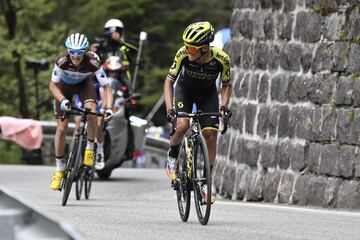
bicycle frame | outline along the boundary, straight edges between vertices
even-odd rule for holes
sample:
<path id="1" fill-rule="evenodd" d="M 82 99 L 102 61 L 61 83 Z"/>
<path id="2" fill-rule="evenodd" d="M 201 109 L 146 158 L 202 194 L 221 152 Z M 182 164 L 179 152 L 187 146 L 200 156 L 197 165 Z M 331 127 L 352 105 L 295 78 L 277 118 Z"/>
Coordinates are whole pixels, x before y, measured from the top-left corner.
<path id="1" fill-rule="evenodd" d="M 203 113 L 200 111 L 192 113 L 176 113 L 176 117 L 173 122 L 171 136 L 176 132 L 176 119 L 179 117 L 189 118 L 190 122 L 190 126 L 188 130 L 185 134 L 181 148 L 184 148 L 185 158 L 180 167 L 180 171 L 178 170 L 179 175 L 172 185 L 177 192 L 177 198 L 179 211 L 181 219 L 186 222 L 188 218 L 190 209 L 190 191 L 194 191 L 194 198 L 198 219 L 201 224 L 206 225 L 210 217 L 211 203 L 211 181 L 210 166 L 207 145 L 202 133 L 200 122 L 199 118 L 203 116 L 215 116 L 220 118 L 221 114 L 217 112 L 209 113 Z M 224 122 L 224 127 L 221 133 L 225 133 L 227 129 L 228 119 L 225 115 Z M 202 194 L 204 184 L 208 187 L 206 192 L 207 196 Z"/>
<path id="2" fill-rule="evenodd" d="M 74 147 L 70 153 L 68 159 L 66 163 L 64 178 L 61 185 L 61 189 L 64 190 L 62 202 L 62 205 L 65 206 L 73 183 L 75 179 L 79 177 L 81 173 L 81 164 L 82 156 L 84 152 L 84 148 L 86 143 L 85 141 L 87 138 L 86 128 L 87 120 L 87 116 L 90 115 L 101 116 L 105 116 L 102 114 L 97 112 L 93 112 L 88 108 L 82 109 L 84 108 L 79 108 L 73 107 L 71 112 L 67 112 L 62 116 L 61 120 L 64 120 L 68 114 L 81 113 L 81 119 L 80 126 L 76 134 L 75 138 Z M 78 201 L 80 198 L 77 194 Z"/>

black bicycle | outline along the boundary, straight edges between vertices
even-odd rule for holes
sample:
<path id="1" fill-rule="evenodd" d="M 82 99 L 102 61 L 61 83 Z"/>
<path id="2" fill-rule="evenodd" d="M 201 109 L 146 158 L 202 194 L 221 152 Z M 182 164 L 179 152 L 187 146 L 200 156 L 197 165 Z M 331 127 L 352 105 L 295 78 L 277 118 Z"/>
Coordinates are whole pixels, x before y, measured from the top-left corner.
<path id="1" fill-rule="evenodd" d="M 176 117 L 173 123 L 172 135 L 176 132 L 176 118 L 189 118 L 191 121 L 191 125 L 181 144 L 179 156 L 178 158 L 177 177 L 172 183 L 173 188 L 176 190 L 179 213 L 182 221 L 186 222 L 188 219 L 190 211 L 190 205 L 191 191 L 194 191 L 194 201 L 197 215 L 199 222 L 203 225 L 207 224 L 210 216 L 211 204 L 211 184 L 212 184 L 207 144 L 202 134 L 199 119 L 204 116 L 211 117 L 219 117 L 222 115 L 217 112 L 209 112 L 207 113 L 199 111 L 192 113 L 176 113 Z M 224 134 L 227 130 L 228 124 L 228 117 L 223 117 L 223 129 L 220 134 Z M 206 188 L 206 197 L 205 199 L 202 192 Z"/>
<path id="2" fill-rule="evenodd" d="M 82 108 L 72 107 L 72 109 L 70 112 L 66 112 L 62 118 L 63 121 L 68 114 L 81 115 L 81 121 L 80 126 L 75 136 L 75 141 L 66 163 L 64 173 L 64 178 L 62 181 L 61 190 L 63 190 L 62 206 L 66 205 L 73 182 L 76 181 L 76 198 L 78 201 L 81 197 L 81 193 L 83 188 L 83 184 L 85 183 L 85 196 L 87 200 L 90 194 L 91 186 L 94 175 L 94 171 L 93 167 L 89 167 L 82 165 L 82 163 L 84 156 L 87 139 L 87 133 L 86 129 L 87 125 L 87 116 L 90 115 L 100 116 L 104 117 L 104 114 L 98 112 L 94 112 L 87 108 Z"/>

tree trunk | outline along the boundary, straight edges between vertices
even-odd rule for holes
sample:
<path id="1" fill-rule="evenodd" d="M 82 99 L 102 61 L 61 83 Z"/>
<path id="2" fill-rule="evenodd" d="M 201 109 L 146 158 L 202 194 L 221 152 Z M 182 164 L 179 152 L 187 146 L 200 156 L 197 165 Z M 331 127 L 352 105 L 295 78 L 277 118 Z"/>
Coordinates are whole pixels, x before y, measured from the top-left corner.
<path id="1" fill-rule="evenodd" d="M 26 89 L 26 83 L 21 70 L 21 55 L 18 51 L 14 50 L 11 52 L 14 59 L 13 65 L 14 67 L 14 73 L 17 80 L 18 85 L 19 107 L 19 112 L 23 118 L 29 118 L 30 116 L 28 108 Z M 11 0 L 2 0 L 0 5 L 0 9 L 1 9 L 5 17 L 6 23 L 8 30 L 8 38 L 11 40 L 15 38 L 17 21 L 15 8 L 11 4 Z"/>
<path id="2" fill-rule="evenodd" d="M 26 83 L 23 77 L 21 69 L 21 56 L 15 49 L 12 53 L 12 54 L 14 58 L 14 66 L 15 76 L 17 80 L 18 84 L 19 107 L 19 111 L 22 117 L 25 118 L 30 118 L 30 116 L 27 103 L 26 84 Z"/>
<path id="3" fill-rule="evenodd" d="M 16 12 L 14 8 L 11 4 L 11 0 L 3 0 L 1 5 L 2 10 L 4 13 L 5 18 L 8 30 L 8 33 L 9 39 L 13 39 L 15 37 L 16 23 L 17 21 L 16 16 Z"/>

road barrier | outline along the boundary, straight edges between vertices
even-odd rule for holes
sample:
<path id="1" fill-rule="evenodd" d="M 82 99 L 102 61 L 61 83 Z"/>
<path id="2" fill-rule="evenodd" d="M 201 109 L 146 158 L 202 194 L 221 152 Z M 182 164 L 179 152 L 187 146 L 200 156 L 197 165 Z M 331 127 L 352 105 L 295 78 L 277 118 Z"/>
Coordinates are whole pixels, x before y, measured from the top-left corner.
<path id="1" fill-rule="evenodd" d="M 169 139 L 162 137 L 155 137 L 150 134 L 146 134 L 145 140 L 144 153 L 145 158 L 143 163 L 140 163 L 141 167 L 150 168 L 164 168 L 165 164 L 166 153 L 170 146 Z M 40 121 L 43 129 L 43 134 L 44 138 L 41 150 L 42 160 L 44 164 L 49 165 L 53 164 L 54 158 L 54 139 L 56 128 L 56 122 L 50 121 Z M 70 147 L 72 142 L 72 138 L 75 127 L 75 123 L 69 123 L 67 135 L 66 137 L 65 152 L 69 152 Z M 127 162 L 124 166 L 130 167 L 134 164 Z"/>
<path id="2" fill-rule="evenodd" d="M 0 239 L 13 240 L 36 240 L 40 239 L 73 240 L 82 240 L 86 238 L 78 231 L 69 225 L 64 223 L 60 223 L 55 221 L 41 213 L 35 210 L 13 195 L 10 191 L 0 187 Z"/>

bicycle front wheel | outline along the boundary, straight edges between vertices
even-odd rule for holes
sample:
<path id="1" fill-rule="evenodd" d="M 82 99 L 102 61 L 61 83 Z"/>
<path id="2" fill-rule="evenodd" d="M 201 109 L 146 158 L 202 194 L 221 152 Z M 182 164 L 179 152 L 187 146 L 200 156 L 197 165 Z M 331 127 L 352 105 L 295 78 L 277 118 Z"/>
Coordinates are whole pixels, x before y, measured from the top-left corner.
<path id="1" fill-rule="evenodd" d="M 84 184 L 84 180 L 85 176 L 84 169 L 80 169 L 79 177 L 76 179 L 76 183 L 75 187 L 76 191 L 75 190 L 76 194 L 76 199 L 79 200 L 81 199 L 82 191 Z"/>
<path id="2" fill-rule="evenodd" d="M 72 152 L 70 156 L 66 165 L 64 181 L 63 189 L 64 191 L 62 201 L 62 206 L 65 206 L 67 202 L 71 189 L 73 183 L 76 177 L 78 177 L 79 170 L 82 159 L 82 152 L 81 154 L 82 149 L 83 141 L 82 142 L 83 137 L 81 134 L 80 136 L 76 138 Z"/>
<path id="3" fill-rule="evenodd" d="M 211 206 L 211 178 L 209 160 L 208 151 L 206 143 L 204 137 L 200 135 L 197 139 L 194 145 L 193 173 L 193 180 L 194 198 L 197 215 L 199 222 L 203 225 L 207 224 L 210 216 Z M 202 190 L 207 189 L 205 193 Z M 207 188 L 204 188 L 206 184 Z"/>
<path id="4" fill-rule="evenodd" d="M 87 168 L 85 171 L 85 198 L 88 199 L 89 199 L 92 183 L 92 182 L 94 178 L 94 169 L 92 168 Z"/>
<path id="5" fill-rule="evenodd" d="M 187 156 L 186 151 L 185 142 L 184 140 L 181 146 L 178 158 L 178 175 L 177 173 L 178 178 L 176 180 L 176 189 L 178 208 L 181 220 L 185 222 L 188 220 L 190 209 L 190 199 L 191 193 L 189 185 L 190 181 L 187 175 Z"/>

